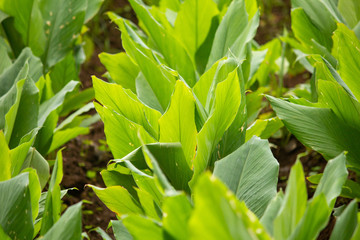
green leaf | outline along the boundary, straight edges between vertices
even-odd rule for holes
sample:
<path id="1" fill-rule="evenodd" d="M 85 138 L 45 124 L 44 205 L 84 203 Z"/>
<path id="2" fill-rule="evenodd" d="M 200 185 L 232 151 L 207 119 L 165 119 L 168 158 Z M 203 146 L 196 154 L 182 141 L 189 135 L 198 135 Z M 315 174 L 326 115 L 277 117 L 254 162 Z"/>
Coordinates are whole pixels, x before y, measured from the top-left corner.
<path id="1" fill-rule="evenodd" d="M 40 153 L 34 148 L 30 148 L 30 149 L 24 162 L 22 166 L 22 169 L 28 168 L 30 167 L 36 170 L 37 175 L 38 175 L 41 187 L 41 189 L 43 189 L 47 183 L 48 180 L 50 176 L 49 164 L 48 163 Z"/>
<path id="2" fill-rule="evenodd" d="M 129 56 L 136 61 L 142 73 L 136 78 L 136 86 L 137 94 L 141 100 L 142 99 L 141 94 L 149 95 L 149 94 L 153 95 L 154 101 L 151 105 L 147 104 L 151 107 L 163 112 L 167 109 L 175 83 L 175 77 L 166 69 L 157 62 L 151 49 L 149 49 L 127 22 L 113 14 L 109 14 L 109 16 L 119 27 L 122 33 L 123 46 Z M 145 88 L 143 94 L 140 88 Z M 138 82 L 138 80 L 143 80 L 142 82 Z M 142 78 L 138 78 L 142 75 Z"/>
<path id="3" fill-rule="evenodd" d="M 189 192 L 189 188 L 188 183 L 192 176 L 192 172 L 186 160 L 180 143 L 154 143 L 145 145 L 119 160 L 115 160 L 115 162 L 121 163 L 129 161 L 138 169 L 153 169 L 155 173 L 155 166 L 152 165 L 153 159 L 160 169 L 161 174 L 164 174 L 173 187 L 178 190 L 184 190 Z M 151 154 L 152 159 L 148 162 L 147 155 Z M 143 152 L 146 146 L 146 156 Z"/>
<path id="4" fill-rule="evenodd" d="M 109 110 L 108 108 L 102 107 L 98 104 L 94 104 L 96 109 L 104 123 L 105 127 L 105 136 L 106 134 L 108 144 L 115 158 L 121 158 L 125 156 L 129 153 L 137 148 L 142 145 L 142 144 L 138 136 L 138 132 L 145 143 L 151 143 L 156 141 L 144 128 L 144 127 L 129 120 L 122 115 L 114 111 Z"/>
<path id="5" fill-rule="evenodd" d="M 171 195 L 169 196 L 176 194 L 176 192 L 173 186 L 171 185 L 166 176 L 160 167 L 158 161 L 150 151 L 146 145 L 142 146 L 142 151 L 144 155 L 145 160 L 154 173 L 154 178 L 158 183 L 165 195 Z M 169 165 L 173 167 L 173 164 Z"/>
<path id="6" fill-rule="evenodd" d="M 360 42 L 357 38 L 354 32 L 349 29 L 344 25 L 339 23 L 337 29 L 334 33 L 333 38 L 334 41 L 333 54 L 338 60 L 339 64 L 338 71 L 341 77 L 346 84 L 350 89 L 359 102 L 360 100 L 360 85 L 356 78 L 360 73 Z"/>
<path id="7" fill-rule="evenodd" d="M 69 207 L 61 217 L 54 225 L 45 235 L 42 239 L 47 240 L 80 240 L 82 239 L 81 235 L 82 231 L 82 223 L 81 225 L 82 214 L 81 212 L 82 202 L 80 202 L 76 204 Z"/>
<path id="8" fill-rule="evenodd" d="M 247 86 L 251 86 L 252 83 L 256 80 L 258 80 L 260 86 L 266 86 L 269 82 L 269 74 L 273 72 L 276 72 L 279 68 L 276 63 L 276 61 L 281 55 L 281 44 L 280 40 L 276 38 L 270 41 L 262 46 L 257 50 L 262 51 L 266 51 L 266 55 L 264 61 L 262 61 L 259 67 L 254 69 L 256 71 L 254 76 L 252 80 L 250 80 L 247 84 Z"/>
<path id="9" fill-rule="evenodd" d="M 129 57 L 126 53 L 122 52 L 117 54 L 102 53 L 98 56 L 101 62 L 106 68 L 110 75 L 112 80 L 116 83 L 127 89 L 129 89 L 134 93 L 136 93 L 135 80 L 139 72 L 139 68 Z"/>
<path id="10" fill-rule="evenodd" d="M 61 199 L 60 184 L 62 180 L 63 176 L 63 162 L 61 150 L 56 153 L 57 154 L 55 162 L 50 181 L 45 203 L 45 207 L 43 215 L 40 234 L 43 235 L 47 233 L 60 218 L 61 210 Z"/>
<path id="11" fill-rule="evenodd" d="M 225 56 L 233 56 L 241 60 L 245 58 L 246 54 L 247 44 L 252 40 L 255 35 L 257 28 L 259 24 L 259 15 L 258 11 L 248 22 L 248 14 L 246 10 L 245 1 L 243 0 L 235 0 L 229 6 L 226 13 L 217 30 L 215 36 L 213 44 L 208 63 L 206 69 L 208 69 L 218 60 Z"/>
<path id="12" fill-rule="evenodd" d="M 327 159 L 334 158 L 344 151 L 348 151 L 347 159 L 349 164 L 358 168 L 360 167 L 360 162 L 357 160 L 360 153 L 360 149 L 357 144 L 360 134 L 359 130 L 347 125 L 337 117 L 331 109 L 303 106 L 286 102 L 286 101 L 267 96 L 278 117 L 282 120 L 284 124 L 297 138 L 301 142 L 306 146 L 310 147 L 322 154 Z"/>
<path id="13" fill-rule="evenodd" d="M 312 199 L 308 205 L 303 217 L 289 239 L 315 239 L 319 235 L 320 231 L 326 227 L 329 218 L 331 213 L 331 209 L 328 205 L 325 195 L 322 193 Z M 276 237 L 276 231 L 275 234 Z"/>
<path id="14" fill-rule="evenodd" d="M 132 197 L 126 189 L 120 186 L 113 186 L 105 188 L 101 188 L 91 185 L 89 185 L 94 191 L 97 196 L 111 211 L 115 212 L 118 216 L 122 216 L 124 214 L 142 214 L 143 212 L 142 208 L 140 207 L 138 202 Z"/>
<path id="15" fill-rule="evenodd" d="M 32 221 L 31 197 L 31 193 L 29 187 L 29 173 L 23 173 L 11 179 L 6 181 L 0 182 L 0 200 L 1 204 L 0 207 L 0 224 L 3 231 L 12 239 L 32 239 L 33 234 L 34 230 Z"/>
<path id="16" fill-rule="evenodd" d="M 89 133 L 89 128 L 85 127 L 75 127 L 71 128 L 66 128 L 68 129 L 58 131 L 54 133 L 52 141 L 49 149 L 46 153 L 50 153 L 62 146 L 66 143 L 72 139 L 73 139 L 80 135 L 85 135 Z"/>
<path id="17" fill-rule="evenodd" d="M 157 182 L 156 182 L 154 177 L 147 175 L 140 171 L 134 171 L 134 168 L 132 168 L 132 174 L 135 181 L 138 187 L 143 190 L 149 193 L 152 197 L 155 203 L 159 206 L 161 206 L 163 201 L 163 194 L 162 190 Z M 127 166 L 129 167 L 128 163 Z"/>
<path id="18" fill-rule="evenodd" d="M 0 2 L 0 9 L 14 18 L 14 28 L 21 34 L 23 44 L 31 48 L 35 55 L 39 56 L 43 53 L 44 49 L 45 39 L 45 33 L 42 27 L 43 23 L 43 18 L 41 13 L 39 9 L 39 0 L 27 0 L 29 1 L 16 0 L 12 1 L 2 0 Z"/>
<path id="19" fill-rule="evenodd" d="M 335 21 L 333 17 L 328 10 L 324 5 L 322 1 L 297 0 L 293 0 L 291 1 L 292 5 L 292 8 L 302 8 L 306 14 L 311 20 L 318 29 L 320 29 L 323 35 L 327 36 L 327 39 L 330 39 L 330 37 L 335 29 L 336 29 L 336 25 Z"/>
<path id="20" fill-rule="evenodd" d="M 260 220 L 260 221 L 269 234 L 272 236 L 274 235 L 274 221 L 277 216 L 282 205 L 283 205 L 284 195 L 282 190 L 280 190 L 275 197 L 271 201 L 268 205 L 263 215 Z"/>
<path id="21" fill-rule="evenodd" d="M 7 240 L 11 240 L 11 239 L 4 231 L 1 226 L 0 224 L 0 235 L 1 239 Z"/>
<path id="22" fill-rule="evenodd" d="M 259 217 L 261 217 L 270 201 L 275 197 L 278 177 L 279 165 L 277 161 L 273 156 L 270 149 L 268 141 L 255 137 L 253 138 L 240 147 L 239 149 L 220 160 L 215 163 L 214 174 L 216 176 L 226 184 L 230 190 L 232 190 L 238 199 L 244 201 L 248 208 Z"/>
<path id="23" fill-rule="evenodd" d="M 41 126 L 43 125 L 50 114 L 60 108 L 65 99 L 66 95 L 74 90 L 79 84 L 79 82 L 75 81 L 70 81 L 66 86 L 62 88 L 59 92 L 50 99 L 49 99 L 40 105 L 39 114 L 40 117 L 38 121 L 38 125 Z"/>
<path id="24" fill-rule="evenodd" d="M 196 147 L 196 138 L 197 132 L 195 122 L 195 101 L 192 93 L 190 89 L 181 81 L 177 81 L 176 84 L 174 93 L 173 93 L 170 105 L 168 109 L 163 116 L 159 119 L 160 133 L 160 142 L 180 142 L 182 146 L 185 156 L 187 163 L 191 167 L 193 159 L 195 155 Z"/>
<path id="25" fill-rule="evenodd" d="M 360 19 L 360 2 L 356 0 L 339 0 L 338 3 L 338 9 L 346 21 L 346 22 L 350 28 L 353 28 L 359 23 Z"/>
<path id="26" fill-rule="evenodd" d="M 205 174 L 200 177 L 194 189 L 194 210 L 189 221 L 190 235 L 190 239 L 207 239 L 211 240 L 220 239 L 270 239 L 257 218 L 251 211 L 247 209 L 244 202 L 239 202 L 233 194 L 217 179 L 209 174 Z"/>
<path id="27" fill-rule="evenodd" d="M 116 186 L 121 186 L 125 188 L 134 198 L 137 198 L 137 194 L 135 190 L 133 189 L 137 186 L 132 175 L 123 174 L 117 171 L 116 172 L 116 167 L 115 170 L 102 170 L 101 173 L 102 178 L 104 182 L 107 187 Z"/>
<path id="28" fill-rule="evenodd" d="M 158 143 L 154 144 L 146 145 L 146 147 L 149 151 L 155 158 L 160 167 L 175 188 L 175 189 L 182 190 L 189 192 L 189 188 L 188 183 L 192 176 L 192 172 L 189 165 L 188 165 L 182 149 L 181 145 L 176 143 Z"/>
<path id="29" fill-rule="evenodd" d="M 336 220 L 336 223 L 333 230 L 331 235 L 330 240 L 334 240 L 339 239 L 348 240 L 352 239 L 353 234 L 354 234 L 358 224 L 358 216 L 357 218 L 358 211 L 357 202 L 358 201 L 354 200 L 350 202 L 350 203 L 342 213 Z"/>
<path id="30" fill-rule="evenodd" d="M 154 139 L 158 139 L 159 131 L 159 125 L 158 121 L 161 115 L 158 111 L 148 107 L 139 101 L 138 97 L 134 93 L 127 89 L 125 89 L 121 86 L 116 84 L 110 84 L 103 81 L 94 77 L 93 79 L 93 83 L 95 91 L 95 96 L 98 101 L 107 108 L 112 109 L 126 118 L 131 121 L 144 127 L 144 128 Z"/>
<path id="31" fill-rule="evenodd" d="M 2 11 L 0 11 L 0 23 L 4 20 L 10 16 L 8 15 Z"/>
<path id="32" fill-rule="evenodd" d="M 300 161 L 297 161 L 291 170 L 282 206 L 274 222 L 274 238 L 279 240 L 284 239 L 288 239 L 295 230 L 305 212 L 307 203 L 307 194 L 305 181 L 303 169 Z"/>
<path id="33" fill-rule="evenodd" d="M 63 60 L 62 60 L 55 65 L 50 73 L 51 84 L 53 92 L 56 94 L 72 80 L 78 80 L 79 78 L 79 74 L 75 61 L 74 56 L 72 51 L 70 51 Z"/>
<path id="34" fill-rule="evenodd" d="M 306 53 L 318 54 L 324 57 L 334 66 L 336 66 L 336 61 L 330 52 L 332 47 L 331 33 L 328 35 L 324 34 L 311 20 L 304 10 L 301 8 L 297 8 L 292 10 L 291 14 L 292 24 L 292 28 L 294 32 L 295 37 L 301 42 L 306 49 Z"/>
<path id="35" fill-rule="evenodd" d="M 246 140 L 244 141 L 247 141 L 253 137 L 254 135 L 262 138 L 263 139 L 267 139 L 269 138 L 282 127 L 284 126 L 279 118 L 272 118 L 270 119 L 264 119 L 266 120 L 257 119 L 246 131 Z"/>
<path id="36" fill-rule="evenodd" d="M 145 190 L 136 188 L 137 195 L 140 203 L 143 209 L 145 214 L 144 215 L 148 217 L 156 220 L 160 220 L 161 212 L 160 207 L 155 203 L 153 198 L 151 194 L 146 191 Z"/>
<path id="37" fill-rule="evenodd" d="M 25 135 L 21 140 L 20 145 L 15 148 L 10 150 L 11 166 L 11 172 L 12 176 L 15 176 L 19 174 L 21 170 L 23 164 L 26 158 L 30 148 L 32 145 L 35 139 L 35 137 L 38 131 L 38 128 L 32 130 L 29 134 Z"/>
<path id="38" fill-rule="evenodd" d="M 34 82 L 28 77 L 27 77 L 22 87 L 20 86 L 21 82 L 18 83 L 17 88 L 17 98 L 15 103 L 9 110 L 5 117 L 5 135 L 9 143 L 9 146 L 11 149 L 16 147 L 20 142 L 21 138 L 27 134 L 32 130 L 37 127 L 38 116 L 39 106 L 38 102 L 39 100 L 39 92 Z"/>
<path id="39" fill-rule="evenodd" d="M 199 174 L 203 172 L 208 166 L 212 154 L 225 131 L 231 124 L 235 118 L 240 104 L 240 89 L 237 71 L 235 70 L 228 75 L 227 79 L 218 84 L 217 85 L 215 95 L 215 102 L 212 109 L 212 113 L 197 136 L 197 153 L 194 162 L 194 176 L 191 182 L 194 183 Z"/>
<path id="40" fill-rule="evenodd" d="M 34 222 L 37 217 L 39 212 L 39 202 L 41 195 L 41 188 L 39 179 L 37 173 L 35 169 L 27 168 L 29 169 L 25 169 L 24 172 L 29 172 L 29 187 L 31 203 L 32 219 Z"/>
<path id="41" fill-rule="evenodd" d="M 160 240 L 164 239 L 163 233 L 161 228 L 158 223 L 151 219 L 142 217 L 143 216 L 135 215 L 130 215 L 123 219 L 122 221 L 124 225 L 132 236 L 133 240 L 140 240 L 144 238 L 145 235 L 147 240 Z"/>
<path id="42" fill-rule="evenodd" d="M 64 120 L 58 125 L 54 131 L 55 133 L 60 130 L 64 130 L 71 127 L 78 126 L 80 125 L 76 123 L 79 118 L 80 115 L 84 113 L 88 112 L 93 109 L 94 109 L 94 105 L 93 102 L 89 102 L 73 113 Z"/>
<path id="43" fill-rule="evenodd" d="M 165 198 L 164 203 L 162 207 L 163 211 L 163 226 L 166 231 L 175 239 L 183 239 L 181 240 L 189 239 L 188 224 L 192 212 L 192 208 L 191 204 L 185 194 L 181 194 Z"/>
<path id="44" fill-rule="evenodd" d="M 156 21 L 145 6 L 137 0 L 129 0 L 130 3 L 137 16 L 142 22 L 150 34 L 150 36 L 156 44 L 159 49 L 163 55 L 170 68 L 178 71 L 179 73 L 185 80 L 190 87 L 194 86 L 196 81 L 195 70 L 195 64 L 191 59 L 189 55 L 183 46 L 172 33 L 168 31 Z"/>
<path id="45" fill-rule="evenodd" d="M 318 81 L 319 102 L 325 106 L 332 109 L 337 116 L 345 123 L 350 126 L 352 126 L 357 129 L 360 129 L 360 103 L 350 96 L 343 87 L 339 83 L 327 81 L 319 80 Z"/>
<path id="46" fill-rule="evenodd" d="M 2 181 L 9 180 L 11 177 L 11 166 L 10 151 L 7 144 L 3 131 L 0 130 L 0 167 L 1 165 L 0 172 L 0 182 Z"/>
<path id="47" fill-rule="evenodd" d="M 205 40 L 207 36 L 211 26 L 211 22 L 212 18 L 218 14 L 219 12 L 215 3 L 211 0 L 185 0 L 181 5 L 176 18 L 175 25 L 174 29 L 178 38 L 182 40 L 190 56 L 194 58 L 197 51 L 202 44 Z"/>
<path id="48" fill-rule="evenodd" d="M 9 67 L 12 65 L 12 62 L 9 56 L 8 57 L 7 49 L 4 43 L 3 44 L 4 40 L 0 38 L 0 54 L 3 58 L 1 62 L 0 63 L 0 75 Z M 1 21 L 1 16 L 0 17 L 0 23 Z M 1 12 L 0 14 L 1 15 Z"/>
<path id="49" fill-rule="evenodd" d="M 232 58 L 223 58 L 214 64 L 206 73 L 202 75 L 197 83 L 194 87 L 193 90 L 196 96 L 204 107 L 208 114 L 210 114 L 211 109 L 213 106 L 215 99 L 216 88 L 219 83 L 227 79 L 230 73 L 234 72 L 239 67 L 239 63 L 236 59 Z"/>
<path id="50" fill-rule="evenodd" d="M 335 158 L 329 161 L 326 166 L 322 177 L 313 197 L 314 198 L 323 193 L 326 199 L 327 204 L 331 209 L 334 207 L 336 199 L 340 194 L 343 186 L 347 178 L 348 174 L 346 167 L 346 158 L 344 153 Z"/>
<path id="51" fill-rule="evenodd" d="M 104 240 L 112 240 L 112 239 L 102 228 L 98 227 L 97 227 L 93 230 L 96 231 L 103 239 Z"/>
<path id="52" fill-rule="evenodd" d="M 85 23 L 89 21 L 90 19 L 94 17 L 99 10 L 104 1 L 105 0 L 87 0 L 87 7 L 85 17 Z"/>
<path id="53" fill-rule="evenodd" d="M 25 48 L 17 58 L 13 65 L 6 69 L 0 76 L 0 96 L 3 96 L 7 92 L 8 92 L 13 85 L 19 81 L 26 78 L 27 74 L 35 83 L 41 77 L 42 73 L 42 64 L 40 59 L 34 56 L 29 48 Z M 28 67 L 27 64 L 25 64 L 28 63 Z"/>
<path id="54" fill-rule="evenodd" d="M 79 1 L 65 0 L 60 2 L 56 1 L 40 0 L 39 5 L 43 18 L 44 22 L 43 26 L 40 24 L 44 29 L 46 38 L 44 54 L 41 56 L 46 68 L 50 68 L 65 57 L 71 49 L 72 45 L 76 39 L 77 35 L 80 31 L 85 19 L 85 14 L 87 3 L 87 1 Z"/>
<path id="55" fill-rule="evenodd" d="M 66 116 L 72 112 L 81 108 L 90 101 L 94 100 L 94 89 L 92 88 L 88 88 L 84 90 L 83 90 L 79 92 L 79 91 L 74 92 L 68 96 L 66 98 L 63 104 L 62 103 L 62 108 L 60 114 L 60 116 Z"/>
<path id="56" fill-rule="evenodd" d="M 133 240 L 132 236 L 130 234 L 124 225 L 123 225 L 122 221 L 119 221 L 111 220 L 112 229 L 113 229 L 115 237 L 118 240 Z"/>
<path id="57" fill-rule="evenodd" d="M 12 87 L 7 93 L 0 97 L 0 113 L 1 111 L 0 120 L 0 129 L 4 130 L 4 129 L 7 123 L 9 129 L 12 131 L 16 117 L 17 110 L 21 99 L 21 95 L 24 87 L 25 81 L 25 79 L 19 81 L 15 84 Z M 10 136 L 6 136 L 6 141 L 9 142 L 11 135 L 10 133 Z M 8 116 L 8 119 L 6 119 L 6 116 Z M 10 114 L 8 114 L 9 112 L 10 110 Z"/>

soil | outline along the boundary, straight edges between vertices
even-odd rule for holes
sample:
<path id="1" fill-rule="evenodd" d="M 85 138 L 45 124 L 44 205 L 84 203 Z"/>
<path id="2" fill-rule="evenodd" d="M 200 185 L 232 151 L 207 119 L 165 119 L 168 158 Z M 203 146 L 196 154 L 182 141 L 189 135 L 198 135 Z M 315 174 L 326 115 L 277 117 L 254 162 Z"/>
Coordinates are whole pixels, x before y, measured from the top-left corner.
<path id="1" fill-rule="evenodd" d="M 66 205 L 71 205 L 83 200 L 86 200 L 83 206 L 83 230 L 89 235 L 90 239 L 102 239 L 96 232 L 91 230 L 98 226 L 104 230 L 114 239 L 111 229 L 107 230 L 109 221 L 117 219 L 115 214 L 108 209 L 97 197 L 94 193 L 86 184 L 91 184 L 101 187 L 105 187 L 100 174 L 101 170 L 106 168 L 107 163 L 113 158 L 109 152 L 105 143 L 105 136 L 102 122 L 101 121 L 94 124 L 91 128 L 90 134 L 84 136 L 80 136 L 66 144 L 66 148 L 63 152 L 64 170 L 64 175 L 62 183 L 64 188 L 71 188 L 75 187 L 79 190 L 71 190 L 63 200 Z M 98 54 L 102 52 L 108 52 L 115 53 L 123 50 L 121 44 L 120 33 L 115 25 L 111 23 L 104 13 L 110 10 L 126 18 L 130 19 L 134 22 L 137 22 L 135 15 L 126 0 L 106 0 L 99 16 L 93 21 L 88 24 L 90 31 L 89 33 L 95 44 L 93 54 L 90 60 L 82 66 L 80 77 L 83 89 L 88 88 L 92 86 L 91 76 L 94 75 L 101 78 L 106 70 L 98 58 Z M 278 0 L 273 2 L 272 10 L 266 9 L 270 5 L 263 3 L 265 8 L 261 18 L 259 30 L 255 38 L 260 45 L 282 34 L 284 26 L 290 30 L 290 0 L 282 1 Z M 287 181 L 291 167 L 295 162 L 299 154 L 307 150 L 294 136 L 290 136 L 288 140 L 272 139 L 268 140 L 277 148 L 272 148 L 273 154 L 280 164 L 278 190 L 281 189 L 285 190 Z M 326 160 L 320 155 L 314 151 L 308 150 L 309 154 L 300 158 L 303 165 L 306 176 L 316 173 L 322 172 L 326 164 Z M 284 87 L 290 88 L 309 79 L 309 74 L 305 72 L 295 76 L 287 75 L 284 76 Z M 332 216 L 327 227 L 321 233 L 318 239 L 329 239 L 330 234 L 336 219 Z M 310 198 L 313 194 L 313 189 L 308 183 L 308 194 Z M 263 0 L 264 3 L 269 1 Z"/>
<path id="2" fill-rule="evenodd" d="M 92 239 L 102 239 L 97 233 L 91 230 L 96 227 L 100 227 L 106 231 L 108 224 L 110 220 L 116 220 L 115 214 L 108 209 L 96 196 L 90 187 L 85 186 L 91 184 L 100 187 L 105 187 L 100 172 L 101 170 L 106 168 L 107 163 L 113 158 L 107 147 L 104 143 L 105 139 L 102 122 L 97 122 L 92 126 L 89 135 L 80 136 L 66 144 L 66 148 L 63 152 L 63 161 L 64 175 L 62 185 L 65 188 L 76 188 L 79 190 L 70 190 L 63 200 L 64 204 L 70 206 L 80 201 L 84 201 L 83 208 L 83 231 L 87 232 L 91 240 Z M 108 234 L 112 234 L 111 229 Z"/>

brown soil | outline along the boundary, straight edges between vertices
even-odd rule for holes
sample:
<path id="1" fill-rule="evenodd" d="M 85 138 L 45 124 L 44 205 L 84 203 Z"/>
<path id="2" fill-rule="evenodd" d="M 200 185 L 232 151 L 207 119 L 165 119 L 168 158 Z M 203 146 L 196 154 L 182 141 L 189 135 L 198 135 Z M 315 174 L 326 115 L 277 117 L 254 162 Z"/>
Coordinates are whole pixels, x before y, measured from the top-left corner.
<path id="1" fill-rule="evenodd" d="M 66 205 L 70 206 L 80 201 L 85 200 L 83 207 L 83 231 L 86 231 L 91 239 L 101 239 L 96 232 L 88 231 L 98 226 L 105 230 L 106 230 L 110 220 L 116 220 L 115 214 L 112 212 L 99 200 L 91 189 L 85 185 L 90 184 L 101 187 L 105 187 L 100 174 L 101 170 L 106 168 L 107 163 L 112 159 L 112 155 L 107 151 L 107 147 L 104 143 L 105 138 L 103 130 L 103 122 L 97 122 L 92 127 L 89 135 L 79 137 L 66 144 L 66 148 L 63 152 L 63 161 L 64 175 L 62 185 L 65 188 L 75 188 L 79 189 L 70 191 L 63 200 Z"/>
<path id="2" fill-rule="evenodd" d="M 290 18 L 291 0 L 261 0 L 261 14 L 259 27 L 256 35 L 255 40 L 261 45 L 273 39 L 282 35 L 283 33 L 283 28 L 290 29 Z"/>

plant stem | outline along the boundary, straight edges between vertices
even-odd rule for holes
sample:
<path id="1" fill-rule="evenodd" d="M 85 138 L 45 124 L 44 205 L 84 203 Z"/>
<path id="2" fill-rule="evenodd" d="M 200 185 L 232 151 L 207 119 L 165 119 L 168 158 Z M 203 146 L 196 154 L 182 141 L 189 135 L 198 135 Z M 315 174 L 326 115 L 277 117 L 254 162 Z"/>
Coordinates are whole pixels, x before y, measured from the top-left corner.
<path id="1" fill-rule="evenodd" d="M 285 41 L 282 41 L 282 46 L 281 59 L 281 63 L 280 67 L 279 76 L 278 88 L 277 97 L 281 97 L 282 95 L 283 84 L 284 76 L 285 61 L 286 57 L 285 56 L 287 45 Z M 286 29 L 284 29 L 284 37 L 286 37 L 287 33 Z"/>

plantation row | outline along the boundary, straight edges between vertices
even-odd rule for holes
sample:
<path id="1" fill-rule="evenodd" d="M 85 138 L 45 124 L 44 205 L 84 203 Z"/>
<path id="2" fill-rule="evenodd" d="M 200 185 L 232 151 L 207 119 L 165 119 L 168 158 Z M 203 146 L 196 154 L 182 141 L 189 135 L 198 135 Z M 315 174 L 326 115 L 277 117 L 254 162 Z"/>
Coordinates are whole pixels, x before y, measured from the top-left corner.
<path id="1" fill-rule="evenodd" d="M 87 56 L 84 48 L 86 24 L 100 9 L 103 0 L 0 0 L 0 239 L 77 239 L 88 238 L 81 225 L 82 204 L 78 203 L 63 211 L 61 201 L 69 189 L 60 188 L 64 172 L 61 146 L 80 135 L 89 133 L 89 126 L 102 118 L 106 139 L 114 158 L 101 173 L 106 188 L 89 185 L 98 197 L 119 218 L 109 223 L 117 239 L 316 239 L 332 217 L 337 219 L 329 239 L 360 239 L 358 204 L 356 198 L 360 198 L 360 186 L 356 175 L 360 173 L 360 3 L 356 0 L 292 0 L 291 32 L 260 46 L 254 39 L 260 20 L 260 8 L 255 0 L 160 0 L 157 4 L 147 5 L 139 0 L 129 1 L 139 21 L 138 25 L 111 12 L 106 14 L 120 29 L 124 51 L 116 54 L 102 53 L 98 57 L 106 68 L 108 83 L 93 76 L 93 88 L 79 91 L 79 70 Z M 310 150 L 318 152 L 328 161 L 323 173 L 313 175 L 307 180 L 317 187 L 309 198 L 302 163 L 298 160 L 292 167 L 285 191 L 277 191 L 279 164 L 272 154 L 268 140 L 272 135 L 285 140 L 287 130 Z M 283 87 L 284 76 L 288 71 L 305 71 L 312 73 L 309 81 L 290 90 Z M 96 228 L 103 239 L 111 239 L 104 230 Z M 338 197 L 349 199 L 349 204 L 337 204 Z M 86 113 L 94 107 L 98 114 L 92 116 Z"/>

